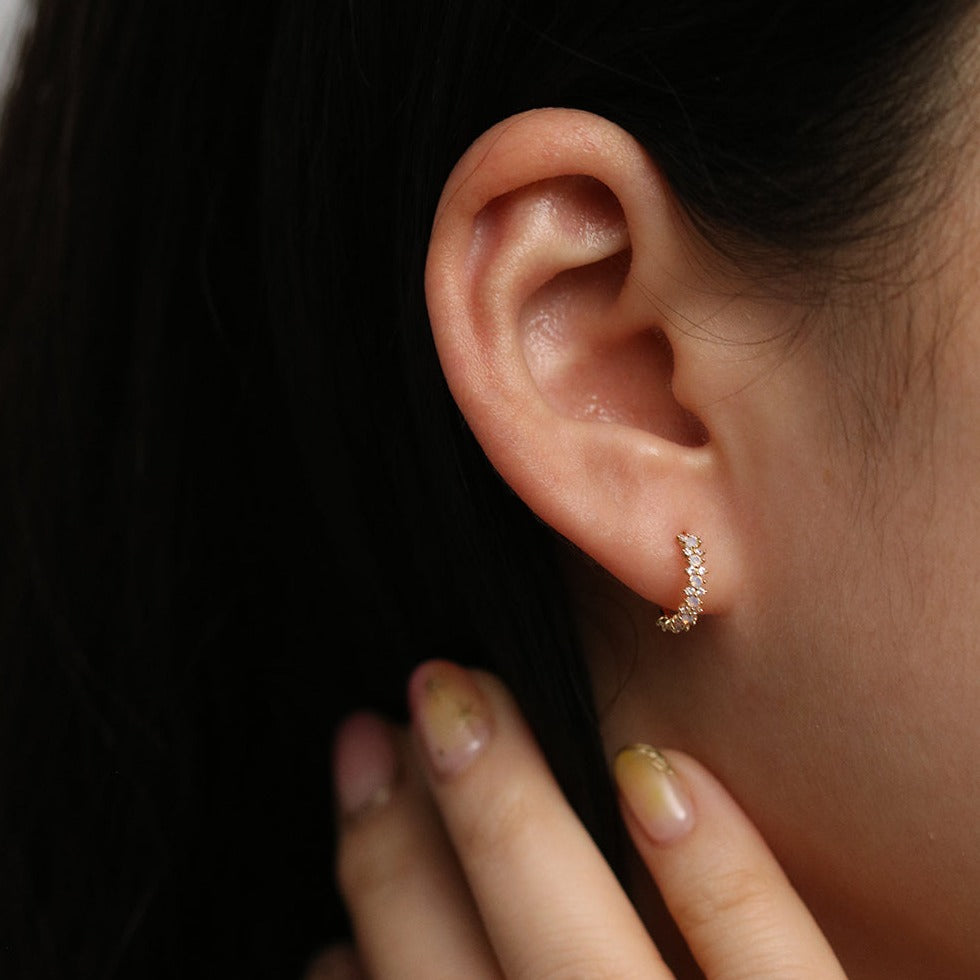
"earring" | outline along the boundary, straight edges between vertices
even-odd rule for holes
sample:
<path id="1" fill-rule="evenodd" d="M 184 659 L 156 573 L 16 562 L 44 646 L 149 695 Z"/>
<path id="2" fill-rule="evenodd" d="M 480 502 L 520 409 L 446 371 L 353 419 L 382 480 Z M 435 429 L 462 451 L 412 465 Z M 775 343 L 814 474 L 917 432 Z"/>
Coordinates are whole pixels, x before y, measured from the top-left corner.
<path id="1" fill-rule="evenodd" d="M 686 572 L 689 578 L 689 584 L 684 590 L 685 596 L 675 613 L 663 610 L 656 624 L 665 632 L 678 633 L 687 632 L 696 624 L 706 590 L 704 586 L 704 581 L 707 571 L 704 561 L 701 539 L 696 535 L 688 533 L 677 534 L 677 540 L 687 561 Z"/>

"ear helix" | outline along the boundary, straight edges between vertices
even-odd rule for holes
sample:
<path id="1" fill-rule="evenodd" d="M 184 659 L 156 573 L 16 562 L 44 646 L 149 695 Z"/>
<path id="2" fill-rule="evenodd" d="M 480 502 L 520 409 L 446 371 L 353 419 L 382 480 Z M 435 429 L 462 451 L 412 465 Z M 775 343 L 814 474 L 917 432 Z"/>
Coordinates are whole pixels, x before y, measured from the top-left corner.
<path id="1" fill-rule="evenodd" d="M 665 632 L 678 633 L 687 632 L 696 624 L 706 590 L 704 584 L 707 572 L 701 538 L 685 531 L 677 535 L 677 540 L 687 561 L 686 573 L 690 582 L 684 590 L 684 597 L 676 612 L 670 613 L 664 609 L 656 624 Z"/>

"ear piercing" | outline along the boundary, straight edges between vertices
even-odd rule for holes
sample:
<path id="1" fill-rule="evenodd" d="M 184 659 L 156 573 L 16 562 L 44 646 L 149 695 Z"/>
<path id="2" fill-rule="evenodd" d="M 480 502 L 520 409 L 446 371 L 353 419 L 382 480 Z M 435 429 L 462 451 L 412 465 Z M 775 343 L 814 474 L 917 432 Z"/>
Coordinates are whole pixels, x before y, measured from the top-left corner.
<path id="1" fill-rule="evenodd" d="M 685 532 L 676 536 L 687 562 L 686 572 L 690 582 L 684 590 L 684 597 L 676 612 L 663 611 L 656 624 L 665 632 L 678 633 L 687 632 L 697 623 L 698 615 L 702 608 L 702 601 L 706 591 L 704 581 L 707 571 L 704 561 L 701 539 L 693 534 Z"/>

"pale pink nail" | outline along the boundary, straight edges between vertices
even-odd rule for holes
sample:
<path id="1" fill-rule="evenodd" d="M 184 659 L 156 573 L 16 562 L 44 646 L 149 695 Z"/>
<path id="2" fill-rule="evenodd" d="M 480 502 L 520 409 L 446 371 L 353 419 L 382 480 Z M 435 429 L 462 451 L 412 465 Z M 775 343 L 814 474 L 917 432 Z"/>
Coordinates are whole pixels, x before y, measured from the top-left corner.
<path id="1" fill-rule="evenodd" d="M 334 756 L 334 778 L 339 806 L 345 815 L 352 816 L 385 803 L 389 800 L 396 775 L 397 757 L 387 724 L 377 716 L 361 713 L 348 718 L 341 726 L 335 739 Z"/>

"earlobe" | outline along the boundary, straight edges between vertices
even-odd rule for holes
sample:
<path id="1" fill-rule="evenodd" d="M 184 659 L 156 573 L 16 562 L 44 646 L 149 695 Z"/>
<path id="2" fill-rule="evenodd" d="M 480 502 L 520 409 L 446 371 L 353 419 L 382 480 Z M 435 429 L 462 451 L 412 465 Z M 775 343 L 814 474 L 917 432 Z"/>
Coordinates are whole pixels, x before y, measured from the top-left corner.
<path id="1" fill-rule="evenodd" d="M 539 110 L 502 123 L 468 150 L 448 182 L 434 223 L 426 272 L 427 299 L 436 346 L 450 389 L 474 434 L 498 472 L 541 518 L 644 598 L 675 609 L 689 581 L 677 553 L 677 532 L 691 530 L 711 543 L 712 591 L 702 598 L 706 614 L 723 612 L 729 601 L 725 581 L 736 577 L 730 505 L 719 454 L 694 400 L 682 405 L 674 391 L 677 370 L 708 370 L 691 337 L 677 327 L 676 317 L 697 317 L 703 297 L 689 284 L 689 236 L 658 171 L 629 135 L 602 118 L 567 110 Z"/>

